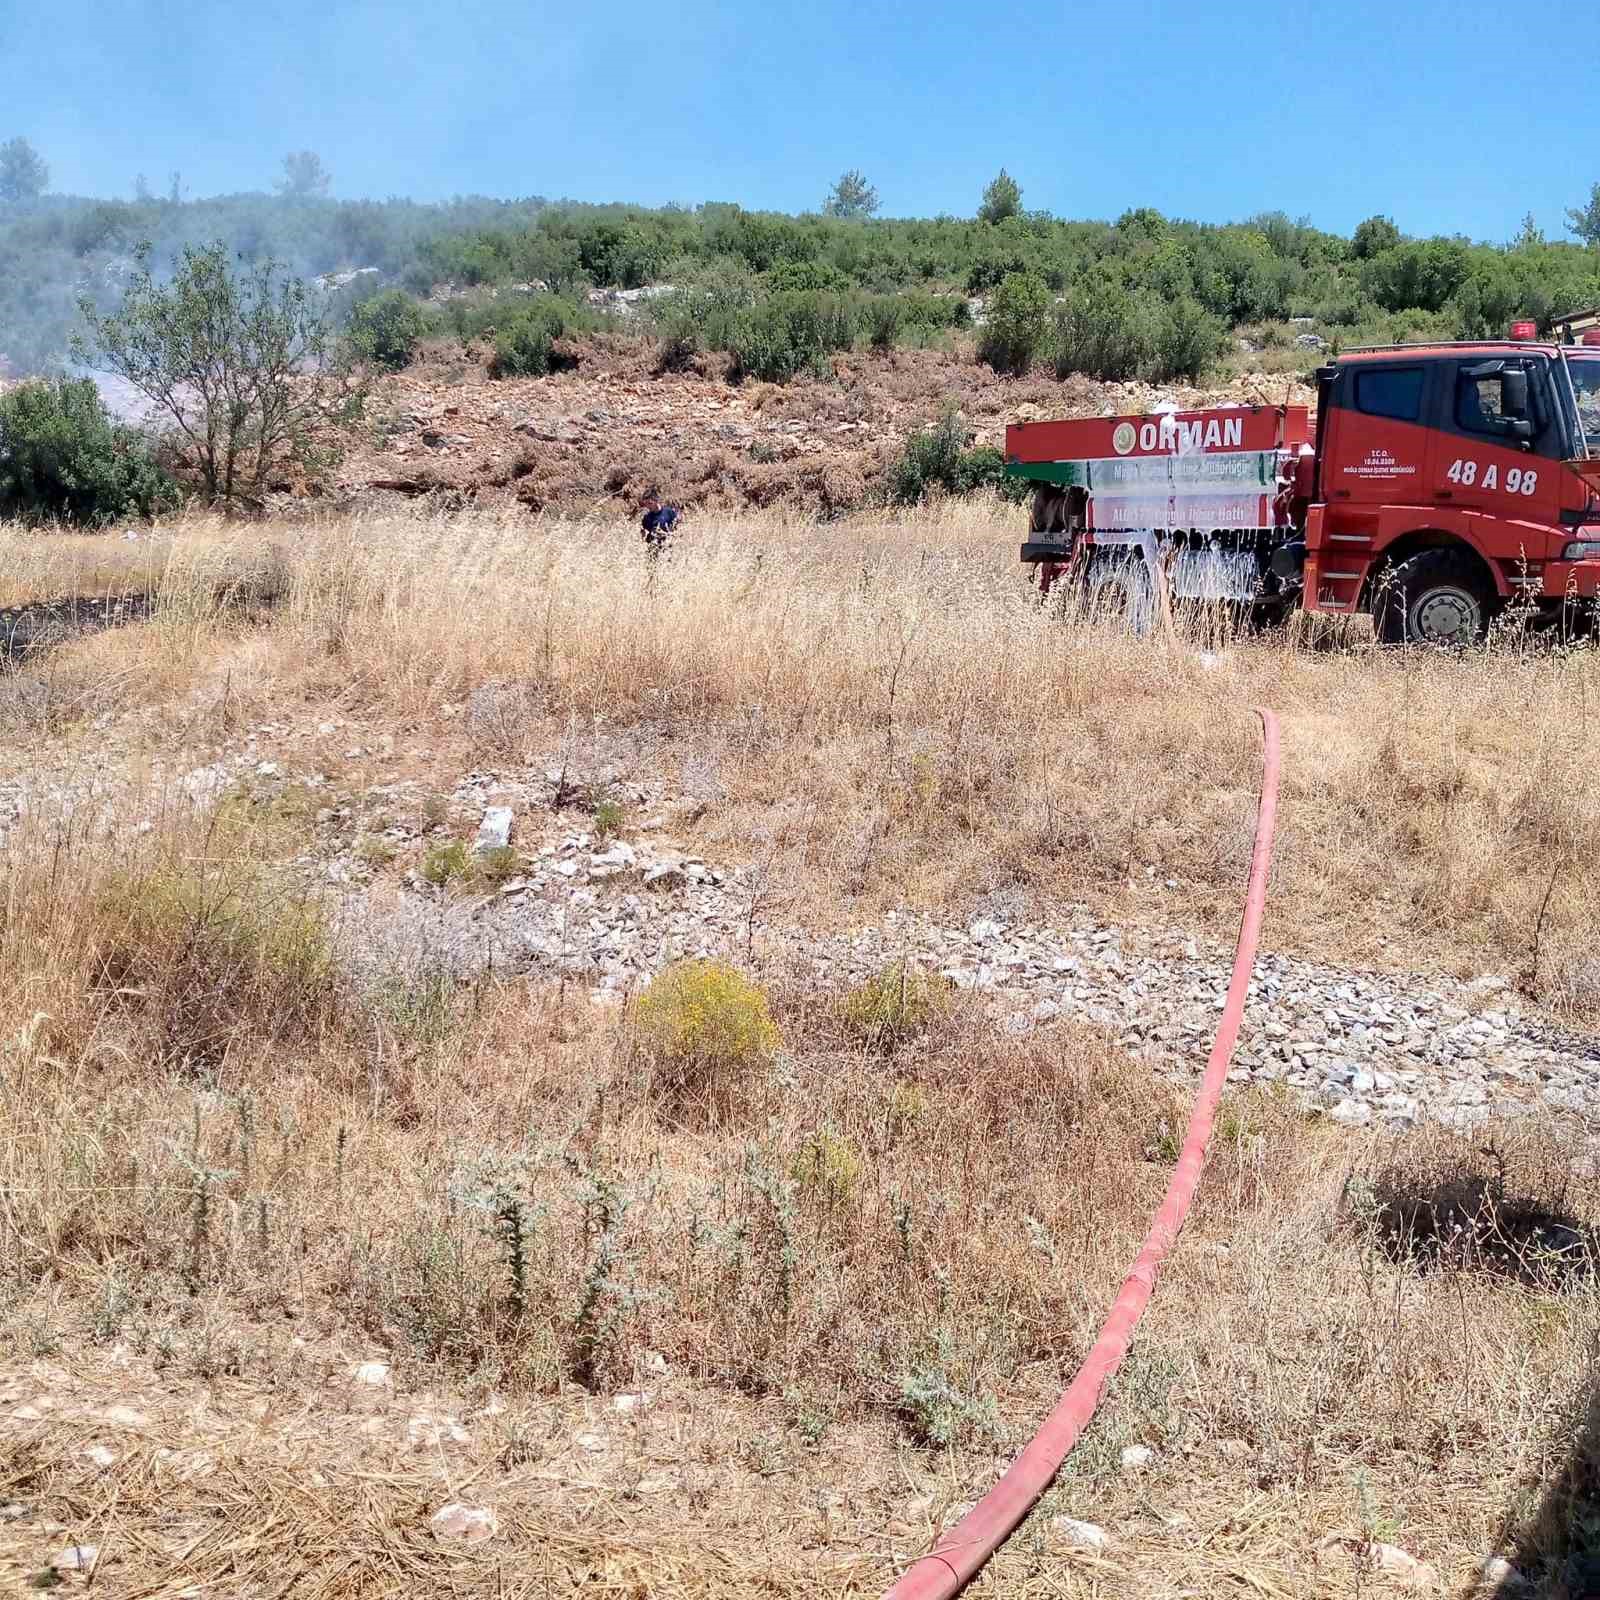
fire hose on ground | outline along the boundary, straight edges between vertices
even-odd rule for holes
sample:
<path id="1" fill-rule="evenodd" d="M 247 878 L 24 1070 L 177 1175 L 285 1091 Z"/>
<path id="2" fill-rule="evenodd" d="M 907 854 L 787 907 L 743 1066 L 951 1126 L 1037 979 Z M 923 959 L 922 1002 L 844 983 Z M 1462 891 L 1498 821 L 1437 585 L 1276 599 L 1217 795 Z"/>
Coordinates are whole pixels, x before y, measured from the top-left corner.
<path id="1" fill-rule="evenodd" d="M 1176 1167 L 1140 1251 L 1087 1358 L 1049 1417 L 1010 1467 L 972 1510 L 941 1536 L 930 1553 L 916 1561 L 887 1593 L 884 1600 L 945 1600 L 959 1592 L 1010 1534 L 1047 1488 L 1093 1416 L 1106 1385 L 1120 1367 L 1152 1294 L 1159 1266 L 1175 1242 L 1197 1192 L 1213 1125 L 1240 1028 L 1260 934 L 1274 836 L 1280 767 L 1279 728 L 1273 712 L 1262 709 L 1264 760 L 1253 854 L 1230 983 L 1209 1061 L 1196 1095 Z"/>

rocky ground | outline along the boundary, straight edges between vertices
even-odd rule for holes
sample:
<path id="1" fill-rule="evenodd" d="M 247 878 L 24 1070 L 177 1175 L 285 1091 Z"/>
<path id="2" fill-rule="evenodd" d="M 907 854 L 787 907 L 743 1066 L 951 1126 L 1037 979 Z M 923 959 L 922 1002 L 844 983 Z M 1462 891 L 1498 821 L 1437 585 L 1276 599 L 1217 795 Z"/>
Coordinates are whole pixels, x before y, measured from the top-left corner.
<path id="1" fill-rule="evenodd" d="M 1195 386 L 1000 377 L 962 351 L 911 350 L 838 356 L 827 379 L 804 378 L 782 386 L 753 381 L 731 385 L 712 362 L 701 371 L 658 373 L 655 343 L 644 336 L 611 335 L 573 342 L 574 367 L 539 378 L 490 380 L 487 349 L 438 349 L 406 372 L 376 380 L 364 428 L 338 442 L 344 455 L 326 492 L 342 504 L 373 504 L 394 496 L 572 511 L 629 509 L 652 485 L 680 506 L 726 508 L 783 504 L 836 515 L 868 500 L 909 432 L 930 425 L 950 405 L 964 414 L 978 443 L 1000 447 L 1009 421 L 1145 412 L 1164 403 L 1186 409 L 1213 405 L 1312 401 L 1307 386 L 1280 376 L 1248 375 Z"/>
<path id="2" fill-rule="evenodd" d="M 464 979 L 484 970 L 565 978 L 590 988 L 595 1004 L 618 1004 L 671 960 L 702 955 L 771 962 L 832 988 L 844 988 L 903 960 L 983 999 L 999 1024 L 1019 1034 L 1065 1020 L 1088 1021 L 1164 1072 L 1181 1078 L 1204 1065 L 1230 975 L 1232 950 L 1144 920 L 1108 927 L 1084 904 L 1060 904 L 1047 915 L 997 896 L 984 914 L 959 924 L 907 909 L 859 926 L 803 927 L 786 920 L 781 863 L 707 858 L 694 842 L 709 796 L 692 773 L 603 779 L 616 821 L 597 826 L 589 778 L 555 765 L 468 771 L 445 793 L 434 779 L 351 780 L 402 758 L 392 737 L 340 748 L 346 727 L 328 722 L 314 729 L 266 724 L 224 759 L 166 777 L 198 803 L 232 792 L 307 818 L 317 841 L 295 864 L 334 899 L 345 957 L 353 972 L 392 970 L 395 960 L 430 965 Z M 1353 971 L 1273 953 L 1269 926 L 1251 988 L 1232 1081 L 1277 1085 L 1342 1124 L 1408 1127 L 1427 1119 L 1460 1128 L 1536 1110 L 1586 1121 L 1600 1111 L 1600 1038 L 1559 1025 L 1501 973 L 1469 979 Z M 103 807 L 114 786 L 102 775 L 47 783 L 50 805 Z M 0 833 L 45 796 L 15 780 L 0 788 Z M 481 716 L 505 690 L 490 690 L 462 713 Z M 304 742 L 318 744 L 319 765 L 304 765 Z"/>

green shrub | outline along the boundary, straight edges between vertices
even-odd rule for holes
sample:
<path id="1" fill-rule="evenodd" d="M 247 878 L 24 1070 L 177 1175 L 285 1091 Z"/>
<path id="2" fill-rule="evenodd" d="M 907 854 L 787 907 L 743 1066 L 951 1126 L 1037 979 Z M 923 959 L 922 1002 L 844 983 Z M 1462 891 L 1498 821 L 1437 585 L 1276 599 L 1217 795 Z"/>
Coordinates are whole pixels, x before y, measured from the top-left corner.
<path id="1" fill-rule="evenodd" d="M 634 1008 L 633 1025 L 636 1040 L 655 1064 L 655 1089 L 671 1107 L 717 1120 L 730 1116 L 746 1097 L 751 1075 L 767 1063 L 780 1041 L 764 993 L 732 968 L 714 961 L 693 958 L 668 967 L 648 986 Z"/>
<path id="2" fill-rule="evenodd" d="M 1031 272 L 1009 274 L 998 287 L 988 308 L 988 316 L 979 341 L 979 357 L 999 372 L 1025 373 L 1045 341 L 1049 324 L 1049 295 L 1043 280 Z"/>
<path id="3" fill-rule="evenodd" d="M 660 357 L 662 368 L 678 369 L 703 350 L 732 350 L 740 321 L 755 304 L 760 290 L 755 275 L 740 263 L 720 262 L 697 274 L 654 302 L 652 313 L 661 342 Z"/>
<path id="4" fill-rule="evenodd" d="M 518 376 L 543 376 L 562 363 L 554 349 L 554 341 L 577 328 L 580 322 L 576 308 L 556 298 L 541 296 L 525 304 L 501 322 L 496 331 L 494 353 L 490 366 L 491 376 L 497 379 Z"/>
<path id="5" fill-rule="evenodd" d="M 351 313 L 347 333 L 351 347 L 360 358 L 389 371 L 401 370 L 410 364 L 421 341 L 430 330 L 430 319 L 420 304 L 401 290 L 391 289 L 377 293 L 360 302 Z"/>
<path id="6" fill-rule="evenodd" d="M 896 343 L 907 320 L 905 303 L 899 297 L 891 295 L 871 296 L 864 304 L 863 317 L 867 339 L 872 348 L 882 350 L 891 348 Z"/>
<path id="7" fill-rule="evenodd" d="M 959 413 L 952 409 L 931 429 L 910 434 L 900 458 L 890 466 L 886 489 L 891 502 L 904 505 L 918 504 L 933 492 L 960 495 L 989 487 L 1008 499 L 1019 500 L 1032 491 L 1026 482 L 1005 477 L 1003 453 L 992 446 L 968 449 L 973 433 Z"/>
<path id="8" fill-rule="evenodd" d="M 769 291 L 776 293 L 788 292 L 840 294 L 850 292 L 853 286 L 849 278 L 831 263 L 811 259 L 782 262 L 765 275 Z"/>
<path id="9" fill-rule="evenodd" d="M 896 296 L 895 301 L 900 308 L 903 324 L 934 329 L 968 327 L 971 323 L 971 310 L 965 295 L 942 295 L 909 293 Z"/>
<path id="10" fill-rule="evenodd" d="M 857 303 L 850 297 L 820 293 L 782 292 L 759 303 L 741 318 L 734 334 L 732 350 L 737 376 L 782 383 L 805 371 L 825 376 L 829 353 L 852 347 L 858 330 Z"/>
<path id="11" fill-rule="evenodd" d="M 421 874 L 425 881 L 440 888 L 453 880 L 466 877 L 470 870 L 470 860 L 467 847 L 463 841 L 453 840 L 431 844 L 426 851 L 421 868 Z"/>
<path id="12" fill-rule="evenodd" d="M 1054 364 L 1058 379 L 1076 373 L 1108 381 L 1124 381 L 1139 375 L 1151 358 L 1154 340 L 1147 311 L 1122 285 L 1107 276 L 1082 282 L 1069 291 L 1056 315 Z"/>
<path id="13" fill-rule="evenodd" d="M 974 1392 L 949 1374 L 954 1363 L 945 1341 L 941 1336 L 939 1358 L 896 1375 L 897 1414 L 914 1442 L 922 1446 L 945 1449 L 973 1436 L 999 1439 L 1002 1431 L 996 1401 L 992 1395 Z"/>
<path id="14" fill-rule="evenodd" d="M 946 994 L 929 975 L 896 962 L 850 992 L 842 1003 L 841 1016 L 848 1033 L 870 1049 L 888 1051 L 925 1033 L 947 1010 Z"/>
<path id="15" fill-rule="evenodd" d="M 179 504 L 177 485 L 151 459 L 145 439 L 135 431 L 112 422 L 91 379 L 30 380 L 0 395 L 0 516 L 28 520 L 59 519 L 89 527 L 103 527 L 121 518 L 150 515 Z"/>
<path id="16" fill-rule="evenodd" d="M 1182 296 L 1163 306 L 1154 320 L 1152 348 L 1145 375 L 1155 382 L 1165 382 L 1181 378 L 1196 382 L 1213 367 L 1228 342 L 1223 321 L 1208 312 L 1192 297 Z"/>
<path id="17" fill-rule="evenodd" d="M 847 1203 L 857 1190 L 863 1167 L 862 1157 L 853 1144 L 828 1129 L 820 1129 L 804 1142 L 791 1167 L 791 1175 L 802 1191 L 815 1195 L 830 1206 Z"/>

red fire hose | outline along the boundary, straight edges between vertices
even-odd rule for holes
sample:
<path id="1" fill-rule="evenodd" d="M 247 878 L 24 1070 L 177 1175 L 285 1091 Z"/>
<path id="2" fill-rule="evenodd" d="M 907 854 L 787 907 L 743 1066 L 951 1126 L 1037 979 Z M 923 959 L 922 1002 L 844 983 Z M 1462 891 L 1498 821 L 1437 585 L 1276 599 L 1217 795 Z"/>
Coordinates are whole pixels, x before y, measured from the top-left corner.
<path id="1" fill-rule="evenodd" d="M 1274 833 L 1280 764 L 1278 723 L 1272 712 L 1263 709 L 1264 767 L 1252 861 L 1230 985 L 1208 1065 L 1198 1091 L 1176 1168 L 1139 1254 L 1085 1362 L 1045 1423 L 994 1487 L 886 1592 L 885 1600 L 946 1600 L 956 1594 L 1016 1527 L 1050 1483 L 1095 1412 L 1105 1386 L 1118 1369 L 1154 1289 L 1156 1273 L 1189 1213 L 1202 1173 L 1207 1145 L 1241 1024 L 1261 926 Z"/>

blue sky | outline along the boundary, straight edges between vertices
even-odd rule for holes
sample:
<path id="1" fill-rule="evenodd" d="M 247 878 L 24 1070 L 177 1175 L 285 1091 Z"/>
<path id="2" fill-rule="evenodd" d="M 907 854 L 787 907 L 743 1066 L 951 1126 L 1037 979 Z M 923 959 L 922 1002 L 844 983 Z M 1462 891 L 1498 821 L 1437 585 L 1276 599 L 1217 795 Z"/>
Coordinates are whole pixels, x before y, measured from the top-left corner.
<path id="1" fill-rule="evenodd" d="M 1135 204 L 1213 222 L 1278 208 L 1342 231 L 1379 210 L 1408 230 L 1508 239 L 1528 210 L 1553 237 L 1599 175 L 1590 6 L 1559 0 L 1538 7 L 1468 0 L 1242 0 L 1125 0 L 1098 6 L 718 0 L 531 3 L 505 0 L 0 0 L 0 139 L 24 133 L 51 162 L 54 189 L 129 196 L 140 171 L 162 192 L 175 168 L 191 195 L 270 186 L 285 150 L 310 146 L 324 157 L 339 196 L 488 194 L 813 209 L 842 169 L 859 166 L 880 189 L 885 215 L 972 214 L 984 184 L 1003 163 L 1023 185 L 1025 204 L 1068 216 L 1113 217 Z"/>

